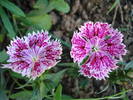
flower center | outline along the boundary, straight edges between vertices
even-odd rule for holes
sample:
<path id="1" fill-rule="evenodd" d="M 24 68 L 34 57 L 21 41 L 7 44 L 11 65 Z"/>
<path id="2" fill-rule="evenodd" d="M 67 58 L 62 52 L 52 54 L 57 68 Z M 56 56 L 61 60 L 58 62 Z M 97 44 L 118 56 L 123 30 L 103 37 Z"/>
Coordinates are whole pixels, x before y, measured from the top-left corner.
<path id="1" fill-rule="evenodd" d="M 99 48 L 95 46 L 92 47 L 92 52 L 95 52 L 99 50 Z"/>
<path id="2" fill-rule="evenodd" d="M 38 57 L 33 57 L 32 60 L 33 62 L 37 62 L 38 61 Z"/>

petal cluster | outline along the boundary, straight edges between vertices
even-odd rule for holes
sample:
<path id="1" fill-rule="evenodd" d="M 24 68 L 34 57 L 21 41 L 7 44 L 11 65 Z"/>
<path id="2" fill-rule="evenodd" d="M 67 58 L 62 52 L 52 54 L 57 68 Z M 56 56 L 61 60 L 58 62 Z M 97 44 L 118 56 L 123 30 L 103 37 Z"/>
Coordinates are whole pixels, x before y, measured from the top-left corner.
<path id="1" fill-rule="evenodd" d="M 122 33 L 117 30 L 118 29 L 113 29 L 110 24 L 106 23 L 98 22 L 95 23 L 91 22 L 86 22 L 84 25 L 79 28 L 79 31 L 74 32 L 74 34 L 71 41 L 72 43 L 72 48 L 70 53 L 72 58 L 73 58 L 74 62 L 77 62 L 79 65 L 81 74 L 90 78 L 93 77 L 100 80 L 105 78 L 108 77 L 109 72 L 110 72 L 118 67 L 116 64 L 121 57 L 121 56 L 126 54 L 125 45 L 122 43 L 123 37 Z"/>
<path id="2" fill-rule="evenodd" d="M 62 48 L 60 42 L 57 40 L 50 40 L 50 36 L 49 36 L 47 31 L 43 31 L 39 32 L 36 33 L 34 31 L 33 34 L 27 34 L 29 35 L 22 38 L 18 38 L 18 36 L 16 39 L 12 40 L 10 46 L 7 47 L 7 52 L 9 56 L 9 61 L 8 59 L 9 64 L 5 64 L 4 67 L 5 68 L 9 68 L 18 73 L 20 73 L 24 76 L 26 76 L 32 79 L 35 79 L 41 75 L 45 70 L 49 69 L 57 64 L 61 58 L 62 50 Z"/>

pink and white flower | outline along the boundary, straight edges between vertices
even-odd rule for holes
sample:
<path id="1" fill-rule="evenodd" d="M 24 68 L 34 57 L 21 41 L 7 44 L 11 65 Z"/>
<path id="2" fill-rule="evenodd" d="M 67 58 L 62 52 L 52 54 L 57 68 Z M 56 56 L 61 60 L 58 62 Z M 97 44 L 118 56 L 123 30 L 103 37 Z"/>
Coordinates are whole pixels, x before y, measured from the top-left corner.
<path id="1" fill-rule="evenodd" d="M 50 40 L 51 37 L 49 36 L 47 31 L 42 31 L 37 33 L 33 32 L 33 34 L 27 34 L 29 35 L 22 38 L 17 37 L 17 38 L 12 40 L 10 45 L 7 47 L 8 51 L 7 52 L 9 56 L 9 60 L 8 61 L 9 64 L 5 64 L 4 67 L 5 68 L 9 68 L 13 70 L 15 72 L 20 73 L 23 75 L 21 76 L 26 76 L 34 80 L 35 79 L 41 75 L 44 72 L 48 69 L 55 66 L 59 61 L 61 59 L 62 49 L 60 42 L 61 41 L 55 40 Z"/>
<path id="2" fill-rule="evenodd" d="M 99 22 L 94 23 L 92 22 L 88 22 L 84 24 L 85 25 L 80 27 L 82 28 L 79 28 L 79 31 L 74 33 L 74 34 L 71 41 L 72 43 L 72 48 L 70 53 L 72 58 L 73 58 L 74 62 L 77 62 L 79 65 L 81 74 L 90 78 L 93 77 L 97 79 L 105 79 L 105 77 L 108 77 L 109 72 L 110 72 L 118 67 L 116 64 L 121 57 L 121 56 L 126 54 L 125 45 L 122 43 L 123 37 L 122 33 L 117 30 L 118 29 L 113 29 L 110 24 Z"/>

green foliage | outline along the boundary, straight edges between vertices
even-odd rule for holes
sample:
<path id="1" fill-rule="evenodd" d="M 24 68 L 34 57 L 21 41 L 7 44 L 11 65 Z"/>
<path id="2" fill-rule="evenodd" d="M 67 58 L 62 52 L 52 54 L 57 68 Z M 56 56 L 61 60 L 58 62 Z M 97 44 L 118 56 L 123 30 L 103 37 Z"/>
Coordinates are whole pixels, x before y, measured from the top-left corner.
<path id="1" fill-rule="evenodd" d="M 51 80 L 54 84 L 55 88 L 59 83 L 59 82 L 62 78 L 66 70 L 65 68 L 64 70 L 62 70 L 56 73 L 52 74 L 46 74 L 44 75 L 44 79 L 49 80 Z"/>
<path id="2" fill-rule="evenodd" d="M 6 94 L 6 90 L 5 90 L 7 82 L 6 84 L 6 81 L 4 75 L 4 70 L 2 69 L 0 69 L 0 100 L 9 100 L 7 95 Z"/>
<path id="3" fill-rule="evenodd" d="M 9 100 L 7 95 L 6 94 L 5 90 L 0 90 L 0 100 Z"/>
<path id="4" fill-rule="evenodd" d="M 49 6 L 48 7 L 49 9 L 48 10 L 52 8 L 57 10 L 58 11 L 65 13 L 68 13 L 70 9 L 69 5 L 63 0 L 50 0 Z"/>
<path id="5" fill-rule="evenodd" d="M 131 69 L 129 68 L 133 69 L 133 61 L 130 61 L 130 62 L 126 64 L 125 69 L 126 70 Z"/>
<path id="6" fill-rule="evenodd" d="M 45 97 L 47 93 L 45 91 L 45 85 L 43 81 L 41 81 L 40 84 L 40 97 L 44 98 Z"/>
<path id="7" fill-rule="evenodd" d="M 31 26 L 33 24 L 39 26 L 41 29 L 48 30 L 50 29 L 52 23 L 51 22 L 51 16 L 47 14 L 45 14 L 43 15 L 33 16 L 27 17 L 27 20 L 31 22 Z"/>
<path id="8" fill-rule="evenodd" d="M 37 9 L 46 9 L 48 5 L 48 0 L 37 0 L 37 1 L 33 7 Z"/>
<path id="9" fill-rule="evenodd" d="M 52 100 L 62 100 L 62 87 L 63 86 L 59 85 L 56 90 L 54 95 L 54 99 Z"/>
<path id="10" fill-rule="evenodd" d="M 25 17 L 25 15 L 23 11 L 17 6 L 11 2 L 7 0 L 0 0 L 0 5 L 4 7 L 13 13 L 18 16 Z"/>
<path id="11" fill-rule="evenodd" d="M 56 10 L 64 13 L 68 13 L 70 11 L 70 7 L 69 7 L 68 3 L 63 0 L 38 0 L 36 4 L 35 3 L 34 8 L 38 9 L 46 13 L 47 13 L 55 9 Z"/>
<path id="12" fill-rule="evenodd" d="M 62 95 L 62 100 L 71 100 L 73 98 L 70 96 L 66 95 Z"/>
<path id="13" fill-rule="evenodd" d="M 26 91 L 21 91 L 16 93 L 9 96 L 11 99 L 20 100 L 30 100 L 32 93 L 33 92 L 29 91 L 25 90 Z"/>
<path id="14" fill-rule="evenodd" d="M 42 97 L 40 96 L 40 92 L 38 88 L 35 88 L 33 91 L 32 95 L 30 100 L 42 100 Z"/>
<path id="15" fill-rule="evenodd" d="M 7 60 L 8 56 L 5 50 L 1 51 L 0 52 L 0 62 L 3 62 Z"/>
<path id="16" fill-rule="evenodd" d="M 13 28 L 12 24 L 9 19 L 7 15 L 3 9 L 3 8 L 0 7 L 0 13 L 2 21 L 5 27 L 8 32 L 8 36 L 11 38 L 15 37 L 16 34 Z"/>
<path id="17" fill-rule="evenodd" d="M 15 78 L 20 79 L 25 79 L 25 77 L 22 77 L 22 75 L 15 72 L 10 72 L 10 75 Z"/>
<path id="18" fill-rule="evenodd" d="M 48 30 L 51 28 L 52 22 L 51 16 L 48 14 L 47 13 L 55 9 L 64 13 L 67 13 L 70 9 L 68 4 L 63 0 L 39 0 L 35 3 L 34 7 L 34 11 L 33 9 L 27 16 L 26 20 L 23 20 L 23 22 L 27 25 L 31 25 L 29 26 L 34 25 L 35 25 L 43 29 Z"/>
<path id="19" fill-rule="evenodd" d="M 9 18 L 4 9 L 3 8 L 3 7 L 10 11 L 12 13 L 16 15 L 17 16 L 21 17 L 25 17 L 25 15 L 23 11 L 21 9 L 11 2 L 7 0 L 0 0 L 0 6 L 1 4 L 0 11 L 0 15 L 5 28 L 7 30 L 8 34 L 9 37 L 12 38 L 16 36 L 16 32 L 14 30 L 12 23 Z"/>
<path id="20" fill-rule="evenodd" d="M 0 15 L 5 28 L 7 30 L 8 34 L 9 37 L 12 38 L 16 36 L 18 32 L 15 31 L 20 29 L 16 29 L 16 26 L 15 28 L 13 23 L 12 25 L 11 19 L 14 21 L 16 21 L 16 19 L 21 21 L 22 23 L 20 24 L 24 25 L 32 27 L 30 26 L 36 26 L 40 28 L 40 29 L 49 30 L 50 30 L 50 29 L 52 25 L 52 21 L 51 16 L 47 13 L 55 9 L 56 10 L 60 11 L 61 12 L 65 13 L 69 12 L 70 8 L 68 4 L 63 0 L 37 0 L 37 1 L 33 7 L 34 7 L 34 10 L 31 11 L 27 14 L 24 13 L 20 8 L 10 1 L 8 0 L 0 0 L 0 6 L 1 4 L 0 11 Z M 5 12 L 5 8 L 8 10 L 6 11 L 10 11 L 13 16 L 13 19 L 12 19 L 11 15 L 9 18 L 9 15 Z M 17 26 L 18 21 L 17 23 L 15 23 Z"/>
<path id="21" fill-rule="evenodd" d="M 109 14 L 120 2 L 120 0 L 115 0 L 115 1 L 108 11 L 107 14 Z"/>

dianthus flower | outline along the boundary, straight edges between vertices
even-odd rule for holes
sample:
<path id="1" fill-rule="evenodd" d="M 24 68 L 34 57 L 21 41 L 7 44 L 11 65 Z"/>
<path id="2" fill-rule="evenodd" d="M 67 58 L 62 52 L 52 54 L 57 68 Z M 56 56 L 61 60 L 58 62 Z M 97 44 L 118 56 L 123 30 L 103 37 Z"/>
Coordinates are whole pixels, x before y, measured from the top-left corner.
<path id="1" fill-rule="evenodd" d="M 72 43 L 72 48 L 70 53 L 72 58 L 73 58 L 74 62 L 77 62 L 79 65 L 81 74 L 90 78 L 93 77 L 100 80 L 103 79 L 105 79 L 105 77 L 108 77 L 109 72 L 110 72 L 118 67 L 116 64 L 121 57 L 121 56 L 126 54 L 125 46 L 122 42 L 123 35 L 117 29 L 113 29 L 108 23 L 97 22 L 95 23 L 91 22 L 87 22 L 84 24 L 85 25 L 80 27 L 78 32 L 75 32 L 73 36 L 71 41 Z"/>
<path id="2" fill-rule="evenodd" d="M 9 58 L 8 63 L 10 64 L 6 64 L 5 63 L 4 68 L 9 68 L 13 70 L 14 72 L 21 73 L 23 77 L 24 76 L 27 76 L 29 78 L 33 79 L 33 80 L 40 76 L 45 70 L 49 69 L 54 66 L 58 63 L 61 57 L 62 52 L 62 48 L 60 42 L 57 40 L 50 40 L 50 35 L 49 37 L 48 32 L 40 31 L 42 32 L 36 32 L 38 33 L 33 32 L 33 34 L 27 34 L 29 35 L 22 38 L 17 37 L 17 38 L 12 40 L 10 46 L 7 47 L 8 51 L 7 52 L 9 56 Z"/>

